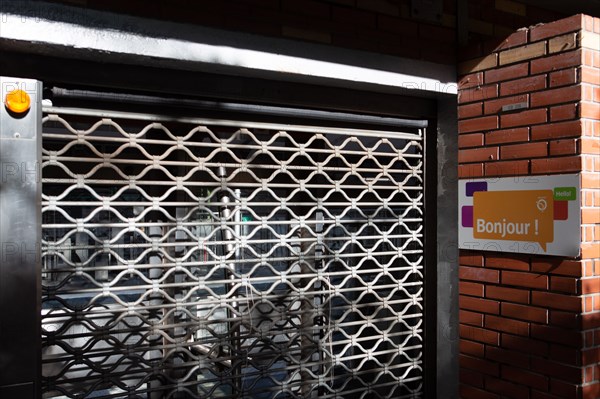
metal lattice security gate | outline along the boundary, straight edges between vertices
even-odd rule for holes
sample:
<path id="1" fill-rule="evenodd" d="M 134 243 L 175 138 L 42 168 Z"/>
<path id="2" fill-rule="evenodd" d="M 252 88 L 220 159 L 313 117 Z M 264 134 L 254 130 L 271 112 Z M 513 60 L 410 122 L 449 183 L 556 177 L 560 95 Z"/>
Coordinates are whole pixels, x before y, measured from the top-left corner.
<path id="1" fill-rule="evenodd" d="M 391 132 L 210 120 L 163 118 L 155 115 L 88 112 L 84 110 L 49 108 L 43 118 L 42 379 L 44 398 L 94 398 L 274 397 L 389 398 L 421 397 L 423 388 L 423 272 L 424 268 L 423 221 L 423 131 Z"/>

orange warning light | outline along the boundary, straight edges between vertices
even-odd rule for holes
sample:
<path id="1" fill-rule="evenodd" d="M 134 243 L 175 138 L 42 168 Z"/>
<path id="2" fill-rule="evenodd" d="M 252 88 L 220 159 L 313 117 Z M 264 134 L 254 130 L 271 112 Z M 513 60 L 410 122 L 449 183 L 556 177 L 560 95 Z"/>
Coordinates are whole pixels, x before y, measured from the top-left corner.
<path id="1" fill-rule="evenodd" d="M 28 93 L 23 90 L 17 89 L 7 94 L 5 100 L 5 105 L 8 110 L 13 112 L 19 114 L 23 113 L 29 110 L 31 106 L 31 99 Z"/>

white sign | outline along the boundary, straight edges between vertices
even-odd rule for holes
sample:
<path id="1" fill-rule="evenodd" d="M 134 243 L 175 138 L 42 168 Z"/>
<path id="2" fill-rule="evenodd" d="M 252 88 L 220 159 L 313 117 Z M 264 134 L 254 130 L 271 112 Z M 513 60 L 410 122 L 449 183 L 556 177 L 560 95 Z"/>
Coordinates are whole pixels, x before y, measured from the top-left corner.
<path id="1" fill-rule="evenodd" d="M 547 176 L 526 176 L 505 178 L 465 179 L 459 181 L 459 248 L 466 249 L 546 255 L 559 255 L 573 257 L 580 255 L 581 231 L 581 205 L 580 174 Z"/>

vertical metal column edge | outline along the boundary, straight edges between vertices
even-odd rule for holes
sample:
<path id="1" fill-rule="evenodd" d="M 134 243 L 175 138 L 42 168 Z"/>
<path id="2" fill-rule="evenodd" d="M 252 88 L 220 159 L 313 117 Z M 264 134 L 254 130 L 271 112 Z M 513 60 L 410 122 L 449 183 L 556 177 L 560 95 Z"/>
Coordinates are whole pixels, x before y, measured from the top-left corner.
<path id="1" fill-rule="evenodd" d="M 424 192 L 424 227 L 425 231 L 424 270 L 424 321 L 425 325 L 424 332 L 424 391 L 425 398 L 435 398 L 437 393 L 437 386 L 436 382 L 437 376 L 437 330 L 438 326 L 437 313 L 437 254 L 436 250 L 437 236 L 437 217 L 436 213 L 437 205 L 437 173 L 436 134 L 437 124 L 435 120 L 430 120 L 428 126 L 424 131 L 424 169 L 425 173 Z"/>
<path id="2" fill-rule="evenodd" d="M 436 301 L 437 327 L 436 370 L 437 374 L 435 382 L 437 388 L 436 397 L 440 399 L 453 399 L 458 398 L 458 386 L 459 376 L 458 365 L 459 345 L 458 316 L 458 211 L 458 148 L 457 109 L 456 96 L 438 100 L 437 133 L 432 141 L 435 146 L 430 153 L 435 151 L 437 166 L 435 208 L 430 211 L 436 214 L 436 248 L 429 248 L 436 252 L 436 284 L 437 296 Z"/>
<path id="3" fill-rule="evenodd" d="M 0 111 L 0 308 L 0 398 L 34 399 L 40 397 L 41 355 L 41 264 L 40 253 L 41 231 L 41 117 L 42 83 L 35 80 L 6 77 L 0 77 L 1 98 Z M 31 99 L 31 108 L 22 115 L 11 114 L 3 104 L 7 93 L 16 89 L 21 89 L 28 93 Z"/>

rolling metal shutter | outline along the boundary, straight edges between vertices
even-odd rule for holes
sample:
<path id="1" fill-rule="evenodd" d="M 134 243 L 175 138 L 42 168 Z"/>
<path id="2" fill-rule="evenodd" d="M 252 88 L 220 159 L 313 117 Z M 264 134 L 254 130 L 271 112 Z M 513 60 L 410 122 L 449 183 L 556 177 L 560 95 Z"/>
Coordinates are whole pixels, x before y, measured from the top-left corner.
<path id="1" fill-rule="evenodd" d="M 369 130 L 162 116 L 155 114 L 46 107 L 43 120 L 42 211 L 42 297 L 43 390 L 45 398 L 184 398 L 188 397 L 257 398 L 317 397 L 330 398 L 421 398 L 423 389 L 424 189 L 423 129 Z"/>

